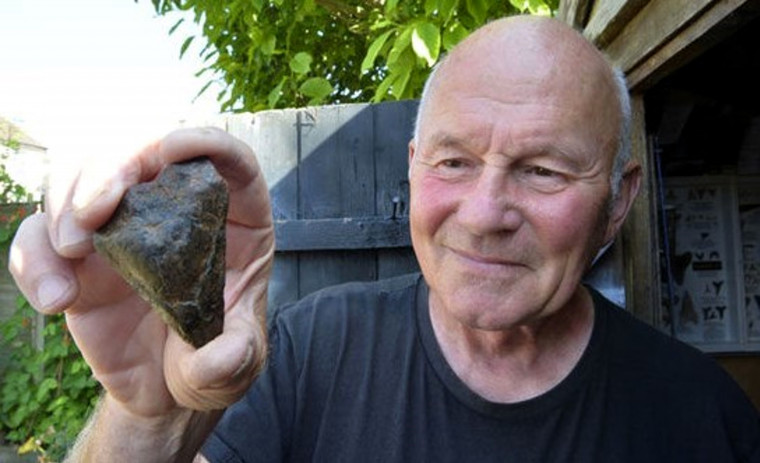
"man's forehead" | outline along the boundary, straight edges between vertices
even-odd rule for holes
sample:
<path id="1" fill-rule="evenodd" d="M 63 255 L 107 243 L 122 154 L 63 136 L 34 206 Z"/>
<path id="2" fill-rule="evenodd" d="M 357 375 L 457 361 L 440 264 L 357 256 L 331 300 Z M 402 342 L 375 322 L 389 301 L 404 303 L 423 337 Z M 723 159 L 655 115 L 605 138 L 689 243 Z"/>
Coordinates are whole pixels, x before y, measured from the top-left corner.
<path id="1" fill-rule="evenodd" d="M 485 154 L 503 156 L 510 159 L 525 158 L 534 158 L 538 156 L 550 156 L 557 159 L 561 159 L 569 164 L 587 164 L 599 146 L 587 147 L 578 132 L 565 130 L 560 127 L 549 124 L 542 127 L 532 126 L 518 128 L 519 132 L 511 132 L 508 127 L 497 128 L 493 121 L 480 119 L 477 123 L 467 124 L 448 123 L 431 125 L 426 133 L 421 136 L 422 151 L 431 152 L 455 152 L 464 154 L 481 155 Z"/>
<path id="2" fill-rule="evenodd" d="M 480 75 L 494 81 L 507 72 L 515 79 L 521 77 L 526 80 L 548 78 L 555 74 L 600 75 L 611 75 L 611 70 L 602 54 L 579 33 L 563 23 L 554 19 L 529 16 L 516 16 L 495 21 L 475 31 L 452 50 L 441 65 L 441 75 L 453 71 L 462 72 L 473 77 Z"/>
<path id="3" fill-rule="evenodd" d="M 491 48 L 497 50 L 512 48 L 529 53 L 543 53 L 547 50 L 553 50 L 566 49 L 575 53 L 584 51 L 602 57 L 601 53 L 581 34 L 564 23 L 551 18 L 532 16 L 511 16 L 494 21 L 476 30 L 461 42 L 452 50 L 452 54 L 458 53 L 462 50 L 481 48 Z"/>

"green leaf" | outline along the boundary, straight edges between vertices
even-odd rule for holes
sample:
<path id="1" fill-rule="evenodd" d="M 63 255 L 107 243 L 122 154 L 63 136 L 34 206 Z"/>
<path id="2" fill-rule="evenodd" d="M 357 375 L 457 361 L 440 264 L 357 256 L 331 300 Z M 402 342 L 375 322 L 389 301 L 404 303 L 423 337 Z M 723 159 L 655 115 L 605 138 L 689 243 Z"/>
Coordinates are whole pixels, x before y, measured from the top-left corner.
<path id="1" fill-rule="evenodd" d="M 291 58 L 289 65 L 291 70 L 297 74 L 302 75 L 306 74 L 310 71 L 310 67 L 313 60 L 312 56 L 306 52 L 299 52 Z"/>
<path id="2" fill-rule="evenodd" d="M 469 34 L 469 32 L 462 24 L 456 21 L 449 26 L 444 30 L 442 41 L 442 46 L 445 51 L 449 51 Z"/>
<path id="3" fill-rule="evenodd" d="M 385 99 L 392 84 L 396 77 L 395 75 L 389 75 L 382 81 L 376 90 L 372 101 L 377 103 L 378 102 L 385 100 Z"/>
<path id="4" fill-rule="evenodd" d="M 185 20 L 185 18 L 180 18 L 169 30 L 169 35 L 173 34 L 176 30 Z"/>
<path id="5" fill-rule="evenodd" d="M 317 8 L 317 4 L 316 4 L 315 0 L 303 0 L 300 5 L 297 12 L 305 17 L 310 15 L 314 13 Z"/>
<path id="6" fill-rule="evenodd" d="M 267 34 L 263 37 L 260 49 L 264 55 L 273 55 L 275 51 L 276 47 L 276 36 L 272 34 Z"/>
<path id="7" fill-rule="evenodd" d="M 486 20 L 488 9 L 488 5 L 487 0 L 466 0 L 466 8 L 471 17 L 475 20 L 477 24 L 483 24 Z"/>
<path id="8" fill-rule="evenodd" d="M 194 98 L 198 98 L 215 82 L 210 80 L 209 82 L 208 80 L 198 92 Z"/>
<path id="9" fill-rule="evenodd" d="M 448 22 L 452 15 L 455 10 L 459 0 L 439 0 L 439 12 L 444 22 Z"/>
<path id="10" fill-rule="evenodd" d="M 429 17 L 433 16 L 433 14 L 438 8 L 438 0 L 425 0 L 424 2 L 424 6 L 425 16 Z"/>
<path id="11" fill-rule="evenodd" d="M 177 20 L 194 21 L 202 28 L 187 51 L 194 54 L 196 43 L 205 69 L 204 81 L 213 81 L 228 90 L 220 95 L 218 105 L 225 111 L 253 111 L 270 107 L 297 106 L 314 102 L 298 88 L 308 77 L 321 76 L 327 78 L 334 88 L 322 103 L 345 103 L 377 100 L 378 92 L 386 99 L 419 96 L 426 68 L 439 60 L 442 53 L 488 19 L 515 12 L 513 1 L 533 12 L 545 12 L 547 7 L 556 8 L 558 0 L 422 0 L 410 1 L 388 0 L 372 1 L 324 0 L 233 0 L 226 2 L 207 0 L 157 0 L 161 6 L 157 14 L 172 18 L 167 26 L 173 26 L 175 36 L 185 31 Z M 307 53 L 314 59 L 310 64 L 304 55 L 295 56 L 297 51 Z M 192 15 L 169 16 L 180 9 Z M 275 88 L 286 76 L 287 81 L 278 92 Z M 430 27 L 427 23 L 437 28 L 437 36 Z"/>
<path id="12" fill-rule="evenodd" d="M 69 397 L 64 396 L 60 396 L 54 400 L 47 406 L 46 410 L 47 412 L 51 412 L 55 410 L 56 409 L 66 406 L 70 401 Z"/>
<path id="13" fill-rule="evenodd" d="M 180 53 L 180 58 L 182 58 L 189 47 L 193 41 L 195 37 L 193 36 L 189 36 L 191 37 L 186 38 L 182 45 L 181 44 Z"/>
<path id="14" fill-rule="evenodd" d="M 400 73 L 393 82 L 391 86 L 391 92 L 394 97 L 398 100 L 402 99 L 405 91 L 410 79 L 411 73 L 411 69 L 407 68 Z"/>
<path id="15" fill-rule="evenodd" d="M 282 95 L 282 89 L 288 78 L 283 78 L 277 86 L 275 86 L 269 94 L 267 100 L 268 108 L 274 108 Z"/>
<path id="16" fill-rule="evenodd" d="M 389 30 L 378 37 L 371 43 L 365 56 L 361 64 L 360 74 L 363 74 L 374 66 L 374 63 L 380 51 L 385 44 L 389 36 L 395 31 Z"/>
<path id="17" fill-rule="evenodd" d="M 10 415 L 9 421 L 10 427 L 15 428 L 19 427 L 23 423 L 27 417 L 27 410 L 24 408 L 18 408 Z"/>
<path id="18" fill-rule="evenodd" d="M 545 1 L 541 0 L 528 0 L 528 6 L 530 13 L 534 15 L 549 16 L 551 15 L 551 9 Z"/>
<path id="19" fill-rule="evenodd" d="M 333 87 L 327 79 L 320 77 L 312 77 L 303 82 L 299 88 L 300 92 L 309 97 L 314 101 L 318 101 L 323 99 L 329 95 L 333 91 Z"/>
<path id="20" fill-rule="evenodd" d="M 393 25 L 393 22 L 384 17 L 380 17 L 377 21 L 370 25 L 370 31 L 374 31 L 387 28 L 388 27 Z"/>
<path id="21" fill-rule="evenodd" d="M 511 5 L 519 11 L 521 12 L 525 11 L 526 8 L 527 10 L 527 5 L 528 1 L 526 0 L 509 0 Z"/>
<path id="22" fill-rule="evenodd" d="M 7 405 L 16 402 L 19 395 L 16 389 L 4 388 L 3 391 L 3 401 L 4 401 L 2 409 L 4 412 L 11 408 Z"/>
<path id="23" fill-rule="evenodd" d="M 36 395 L 36 401 L 40 402 L 44 400 L 48 397 L 49 392 L 57 388 L 57 381 L 52 378 L 45 378 L 38 387 Z"/>
<path id="24" fill-rule="evenodd" d="M 398 0 L 386 0 L 385 5 L 385 14 L 389 16 L 393 16 L 393 14 L 397 8 Z"/>
<path id="25" fill-rule="evenodd" d="M 428 22 L 420 22 L 414 27 L 411 39 L 412 48 L 417 56 L 425 60 L 430 68 L 436 63 L 440 52 L 441 38 L 439 28 Z"/>
<path id="26" fill-rule="evenodd" d="M 536 15 L 551 16 L 551 8 L 546 1 L 542 0 L 510 0 L 510 4 L 515 8 L 522 13 L 530 12 L 530 14 Z"/>
<path id="27" fill-rule="evenodd" d="M 411 38 L 414 27 L 412 26 L 407 26 L 395 40 L 387 58 L 387 66 L 392 68 L 396 65 L 398 60 L 411 45 Z"/>

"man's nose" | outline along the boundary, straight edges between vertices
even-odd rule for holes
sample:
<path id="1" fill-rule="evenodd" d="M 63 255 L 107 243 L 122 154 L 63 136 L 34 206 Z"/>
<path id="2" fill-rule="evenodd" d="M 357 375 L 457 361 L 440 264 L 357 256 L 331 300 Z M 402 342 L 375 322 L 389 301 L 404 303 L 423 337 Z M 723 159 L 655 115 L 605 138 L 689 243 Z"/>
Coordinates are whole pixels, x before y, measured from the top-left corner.
<path id="1" fill-rule="evenodd" d="M 486 167 L 472 183 L 471 187 L 462 199 L 458 212 L 459 222 L 473 234 L 479 236 L 497 232 L 513 231 L 519 227 L 523 220 L 520 204 L 520 196 L 519 187 L 514 180 L 510 180 L 504 169 L 492 167 Z"/>

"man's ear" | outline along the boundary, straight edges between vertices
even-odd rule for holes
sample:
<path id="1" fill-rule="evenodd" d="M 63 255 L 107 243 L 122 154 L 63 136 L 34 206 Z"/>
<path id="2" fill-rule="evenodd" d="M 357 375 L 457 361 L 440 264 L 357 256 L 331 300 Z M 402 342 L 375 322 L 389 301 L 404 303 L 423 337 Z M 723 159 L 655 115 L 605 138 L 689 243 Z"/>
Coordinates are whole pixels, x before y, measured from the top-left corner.
<path id="1" fill-rule="evenodd" d="M 622 226 L 639 191 L 641 184 L 642 174 L 640 165 L 632 162 L 626 167 L 621 181 L 620 190 L 617 197 L 610 206 L 608 223 L 604 242 L 609 242 L 615 237 Z"/>

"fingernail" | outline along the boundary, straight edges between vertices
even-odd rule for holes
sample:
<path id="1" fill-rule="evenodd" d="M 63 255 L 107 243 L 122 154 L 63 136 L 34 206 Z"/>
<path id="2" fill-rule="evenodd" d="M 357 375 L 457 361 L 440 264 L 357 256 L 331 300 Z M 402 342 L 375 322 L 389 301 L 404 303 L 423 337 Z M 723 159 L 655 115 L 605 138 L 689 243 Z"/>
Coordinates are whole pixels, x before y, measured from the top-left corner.
<path id="1" fill-rule="evenodd" d="M 78 247 L 85 243 L 90 239 L 90 235 L 75 223 L 74 217 L 70 214 L 64 214 L 61 218 L 58 228 L 58 241 L 59 251 Z"/>
<path id="2" fill-rule="evenodd" d="M 39 309 L 44 311 L 46 309 L 54 308 L 61 299 L 66 295 L 70 288 L 70 284 L 68 280 L 58 275 L 51 274 L 41 278 L 37 288 L 37 301 L 39 305 Z"/>

